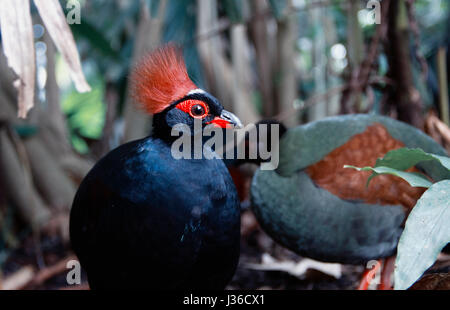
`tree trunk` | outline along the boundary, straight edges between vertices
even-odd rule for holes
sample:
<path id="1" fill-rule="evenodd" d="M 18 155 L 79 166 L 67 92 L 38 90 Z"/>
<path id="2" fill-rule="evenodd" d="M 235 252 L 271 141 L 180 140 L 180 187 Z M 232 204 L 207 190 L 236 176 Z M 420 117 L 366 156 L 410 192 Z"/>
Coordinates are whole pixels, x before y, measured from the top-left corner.
<path id="1" fill-rule="evenodd" d="M 295 43 L 298 37 L 298 29 L 297 14 L 292 14 L 293 8 L 290 0 L 284 17 L 278 21 L 278 64 L 279 66 L 276 79 L 278 103 L 281 112 L 291 110 L 293 106 L 294 102 L 297 98 L 298 89 L 297 80 L 297 72 L 295 66 L 295 58 L 296 54 L 295 47 Z M 288 127 L 293 127 L 299 124 L 298 113 L 291 113 L 291 116 L 283 120 Z"/>
<path id="2" fill-rule="evenodd" d="M 348 26 L 347 37 L 348 49 L 349 71 L 353 74 L 357 72 L 356 70 L 359 68 L 363 61 L 364 57 L 364 49 L 363 34 L 358 18 L 358 13 L 360 9 L 360 0 L 349 0 L 349 7 L 347 13 Z M 362 97 L 361 93 L 356 87 L 352 93 L 347 103 L 348 107 L 348 111 L 361 111 Z"/>
<path id="3" fill-rule="evenodd" d="M 325 52 L 326 48 L 326 40 L 323 25 L 323 18 L 324 10 L 322 7 L 319 7 L 311 9 L 311 17 L 317 31 L 316 31 L 313 44 L 314 52 L 314 64 L 313 73 L 315 85 L 315 94 L 322 94 L 326 92 L 327 85 L 326 84 L 326 64 L 327 60 Z M 315 121 L 323 118 L 327 116 L 327 100 L 321 100 L 309 108 L 308 119 L 310 121 Z"/>
<path id="4" fill-rule="evenodd" d="M 420 94 L 414 85 L 411 60 L 408 19 L 404 0 L 392 1 L 389 9 L 388 18 L 388 27 L 387 40 L 385 43 L 385 48 L 389 64 L 389 72 L 387 76 L 396 82 L 395 88 L 390 89 L 388 97 L 388 104 L 396 110 L 399 120 L 409 123 L 423 130 L 424 124 L 422 100 Z"/>
<path id="5" fill-rule="evenodd" d="M 234 80 L 233 103 L 233 112 L 236 113 L 244 124 L 254 123 L 259 120 L 252 99 L 253 88 L 251 84 L 251 72 L 250 59 L 248 59 L 249 53 L 249 48 L 246 33 L 246 25 L 238 24 L 232 26 L 231 31 L 232 53 Z"/>
<path id="6" fill-rule="evenodd" d="M 197 0 L 197 37 L 200 37 L 197 41 L 197 46 L 204 71 L 208 88 L 207 90 L 218 98 L 223 106 L 227 109 L 232 110 L 233 106 L 233 78 L 232 66 L 230 62 L 226 57 L 223 45 L 220 37 L 214 36 L 206 38 L 210 31 L 219 28 L 217 0 Z"/>
<path id="7" fill-rule="evenodd" d="M 136 64 L 142 56 L 157 47 L 161 40 L 161 36 L 163 23 L 167 5 L 167 0 L 161 0 L 159 4 L 158 12 L 155 18 L 151 18 L 147 2 L 141 0 L 141 14 L 135 41 L 132 64 Z M 149 135 L 151 130 L 151 116 L 145 113 L 136 106 L 128 92 L 125 107 L 124 117 L 125 121 L 125 131 L 123 139 L 123 142 L 127 142 L 144 137 Z M 130 83 L 126 89 L 130 90 Z"/>
<path id="8" fill-rule="evenodd" d="M 275 105 L 276 99 L 274 95 L 273 78 L 273 73 L 275 53 L 275 48 L 268 42 L 273 42 L 274 40 L 268 30 L 268 24 L 272 21 L 264 14 L 269 8 L 266 0 L 250 0 L 251 8 L 253 17 L 250 23 L 250 29 L 251 38 L 255 47 L 257 69 L 258 75 L 259 88 L 261 92 L 262 102 L 262 113 L 265 118 L 270 118 L 276 114 L 276 109 Z"/>
<path id="9" fill-rule="evenodd" d="M 49 133 L 44 136 L 47 138 L 46 144 L 51 148 L 51 153 L 52 153 L 59 157 L 63 157 L 72 151 L 69 142 L 69 135 L 65 119 L 61 109 L 60 90 L 56 80 L 55 47 L 50 35 L 46 32 L 44 35 L 44 40 L 47 46 L 47 79 L 45 88 L 46 96 L 46 109 L 43 109 L 40 105 L 40 109 L 42 112 L 39 116 L 40 121 L 39 123 L 41 128 L 42 128 Z"/>

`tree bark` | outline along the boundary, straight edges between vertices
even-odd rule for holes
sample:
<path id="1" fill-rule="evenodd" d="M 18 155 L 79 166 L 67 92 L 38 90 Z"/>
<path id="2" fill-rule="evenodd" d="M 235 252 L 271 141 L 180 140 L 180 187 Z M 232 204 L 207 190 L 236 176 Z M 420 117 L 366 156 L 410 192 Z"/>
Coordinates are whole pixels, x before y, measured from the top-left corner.
<path id="1" fill-rule="evenodd" d="M 155 18 L 151 18 L 149 9 L 145 1 L 141 1 L 141 12 L 140 19 L 136 36 L 132 63 L 136 64 L 141 57 L 155 48 L 160 43 L 163 23 L 167 5 L 167 0 L 161 0 L 159 4 L 158 12 Z M 128 92 L 125 107 L 124 117 L 125 121 L 125 128 L 123 140 L 124 143 L 150 135 L 152 118 L 137 107 Z M 130 90 L 130 83 L 126 89 Z"/>
<path id="2" fill-rule="evenodd" d="M 326 63 L 327 61 L 325 52 L 326 48 L 326 40 L 325 36 L 323 18 L 324 10 L 322 7 L 319 7 L 311 9 L 311 17 L 317 31 L 316 32 L 313 44 L 314 56 L 314 64 L 313 73 L 315 85 L 315 94 L 321 94 L 325 93 L 327 88 L 326 77 Z M 327 116 L 327 100 L 323 100 L 310 107 L 308 115 L 308 121 L 315 121 L 323 118 Z"/>
<path id="3" fill-rule="evenodd" d="M 275 56 L 275 48 L 268 42 L 273 42 L 275 38 L 271 38 L 271 35 L 268 30 L 268 25 L 271 21 L 265 13 L 269 8 L 266 0 L 251 0 L 250 5 L 254 16 L 250 22 L 249 28 L 252 40 L 255 47 L 256 60 L 258 75 L 259 88 L 261 92 L 262 102 L 262 113 L 265 118 L 270 118 L 276 114 L 276 109 L 275 105 L 276 99 L 274 95 L 273 72 Z"/>
<path id="4" fill-rule="evenodd" d="M 208 91 L 218 98 L 225 109 L 232 110 L 233 106 L 233 77 L 232 65 L 225 55 L 224 47 L 220 37 L 216 36 L 206 38 L 205 36 L 213 29 L 219 29 L 217 0 L 197 0 L 197 35 L 200 39 L 197 42 L 197 46 L 207 82 Z"/>
<path id="5" fill-rule="evenodd" d="M 295 66 L 295 55 L 296 57 L 295 45 L 298 35 L 298 26 L 296 14 L 292 14 L 292 1 L 290 0 L 284 17 L 278 21 L 278 69 L 276 82 L 277 90 L 278 105 L 280 108 L 280 112 L 292 110 L 294 102 L 297 98 L 297 92 L 298 88 L 297 81 L 297 72 Z M 289 127 L 293 127 L 299 124 L 298 113 L 291 113 L 291 115 L 284 120 L 285 124 Z"/>
<path id="6" fill-rule="evenodd" d="M 347 34 L 348 50 L 349 68 L 349 72 L 355 72 L 359 68 L 363 61 L 364 57 L 364 49 L 363 34 L 358 18 L 358 13 L 360 9 L 360 0 L 349 0 L 349 7 L 347 13 L 347 22 L 348 29 Z M 362 98 L 360 90 L 357 88 L 355 88 L 347 104 L 349 106 L 347 111 L 360 111 L 361 109 Z"/>
<path id="7" fill-rule="evenodd" d="M 234 80 L 233 103 L 233 112 L 236 113 L 244 124 L 254 123 L 258 121 L 258 116 L 254 106 L 252 98 L 253 88 L 251 81 L 251 72 L 250 59 L 248 59 L 249 50 L 248 41 L 246 34 L 246 25 L 238 24 L 232 26 L 231 31 L 232 53 Z"/>
<path id="8" fill-rule="evenodd" d="M 46 131 L 48 131 L 46 144 L 52 148 L 51 152 L 59 157 L 63 157 L 72 151 L 69 142 L 69 135 L 66 122 L 61 109 L 60 90 L 56 80 L 55 47 L 53 42 L 49 34 L 45 32 L 44 36 L 44 40 L 47 46 L 47 79 L 45 88 L 46 98 L 46 108 L 44 109 L 40 106 L 41 113 L 40 114 L 40 127 Z"/>
<path id="9" fill-rule="evenodd" d="M 404 0 L 392 1 L 391 2 L 388 14 L 388 25 L 387 40 L 385 43 L 385 48 L 389 64 L 389 71 L 387 76 L 395 82 L 395 87 L 390 89 L 388 95 L 388 105 L 394 108 L 400 120 L 411 124 L 423 130 L 424 124 L 423 109 L 422 100 L 420 94 L 414 85 L 411 59 L 408 21 L 405 4 Z"/>

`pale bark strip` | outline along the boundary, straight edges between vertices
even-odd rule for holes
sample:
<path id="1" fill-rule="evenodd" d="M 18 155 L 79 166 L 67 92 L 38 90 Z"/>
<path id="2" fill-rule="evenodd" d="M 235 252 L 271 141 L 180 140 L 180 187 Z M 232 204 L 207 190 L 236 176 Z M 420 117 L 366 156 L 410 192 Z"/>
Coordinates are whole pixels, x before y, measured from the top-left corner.
<path id="1" fill-rule="evenodd" d="M 17 75 L 17 79 L 13 83 L 14 87 L 18 89 L 18 116 L 25 119 L 28 111 L 33 107 L 34 103 L 35 75 L 35 53 L 33 37 L 33 32 L 29 1 L 27 0 L 3 0 L 0 12 L 0 23 L 2 35 L 3 50 L 8 60 L 8 64 Z"/>
<path id="2" fill-rule="evenodd" d="M 263 115 L 266 119 L 276 114 L 273 79 L 273 71 L 276 60 L 275 45 L 273 43 L 275 40 L 275 34 L 269 32 L 268 26 L 271 21 L 269 16 L 263 15 L 269 8 L 267 1 L 263 0 L 252 0 L 250 3 L 253 16 L 249 26 L 252 40 L 255 47 L 255 59 L 258 71 L 259 87 L 262 95 Z"/>
<path id="3" fill-rule="evenodd" d="M 59 160 L 72 152 L 69 137 L 70 137 L 66 120 L 61 108 L 61 101 L 60 90 L 56 78 L 56 49 L 51 39 L 51 38 L 47 31 L 44 35 L 44 41 L 47 46 L 47 80 L 45 85 L 47 106 L 40 105 L 40 113 L 39 113 L 41 128 L 48 133 L 42 135 L 48 138 L 48 146 L 53 148 L 50 149 L 52 154 L 54 154 Z"/>
<path id="4" fill-rule="evenodd" d="M 325 41 L 326 41 L 326 46 L 330 47 L 339 42 L 337 31 L 337 24 L 335 20 L 335 16 L 331 14 L 327 14 L 323 13 L 321 18 L 323 25 Z M 327 116 L 338 115 L 340 111 L 340 105 L 341 91 L 335 95 L 325 97 L 325 101 L 327 102 Z M 326 86 L 327 90 L 332 89 L 340 85 L 340 79 L 334 74 L 330 74 L 330 69 L 328 68 L 328 64 L 325 63 L 326 68 L 324 68 L 326 76 L 326 80 L 327 84 Z M 327 59 L 324 60 L 327 62 Z"/>
<path id="5" fill-rule="evenodd" d="M 298 88 L 298 76 L 295 65 L 296 50 L 295 49 L 295 43 L 298 37 L 298 18 L 296 14 L 293 14 L 292 0 L 290 2 L 284 17 L 278 21 L 278 66 L 277 94 L 280 111 L 285 111 L 290 110 L 293 106 L 294 102 L 298 97 L 297 86 Z M 298 113 L 293 113 L 283 121 L 288 127 L 293 127 L 297 125 L 299 121 L 298 117 Z"/>
<path id="6" fill-rule="evenodd" d="M 254 123 L 258 121 L 258 115 L 252 101 L 252 95 L 253 87 L 251 84 L 251 65 L 248 53 L 249 49 L 246 26 L 242 24 L 236 24 L 231 27 L 232 62 L 233 61 L 232 65 L 234 76 L 233 107 L 233 112 L 236 113 L 244 124 Z"/>
<path id="7" fill-rule="evenodd" d="M 9 276 L 0 282 L 0 290 L 19 290 L 24 289 L 29 282 L 35 277 L 35 271 L 33 267 L 34 266 L 28 265 L 24 267 L 23 267 Z"/>
<path id="8" fill-rule="evenodd" d="M 63 11 L 58 1 L 59 0 L 33 0 L 36 6 L 48 32 L 52 38 L 56 46 L 62 55 L 70 70 L 70 75 L 78 92 L 89 92 L 91 89 L 85 79 L 76 45 L 71 31 L 68 25 Z"/>
<path id="9" fill-rule="evenodd" d="M 347 34 L 348 56 L 349 63 L 352 70 L 356 70 L 361 64 L 364 58 L 364 43 L 363 32 L 361 27 L 359 23 L 357 14 L 360 9 L 360 1 L 356 0 L 350 0 L 349 3 L 349 7 L 347 13 L 347 20 L 348 30 Z M 351 110 L 356 111 L 362 111 L 362 96 L 360 90 L 355 90 L 352 97 L 350 98 L 350 102 L 349 106 Z"/>
<path id="10" fill-rule="evenodd" d="M 450 118 L 449 103 L 448 80 L 448 73 L 446 69 L 447 68 L 446 57 L 446 51 L 444 47 L 440 47 L 438 51 L 437 58 L 437 66 L 439 85 L 439 103 L 440 107 L 441 117 L 444 123 L 448 126 L 450 126 Z"/>
<path id="11" fill-rule="evenodd" d="M 132 63 L 135 64 L 139 61 L 142 56 L 156 48 L 161 43 L 162 28 L 167 6 L 167 0 L 164 0 L 160 2 L 156 16 L 152 18 L 147 4 L 145 1 L 141 1 L 141 11 L 139 23 L 136 36 L 133 54 Z M 147 136 L 150 134 L 152 118 L 137 107 L 129 92 L 130 88 L 130 80 L 127 86 L 127 92 L 124 115 L 125 123 L 123 142 L 127 142 Z"/>
<path id="12" fill-rule="evenodd" d="M 326 41 L 323 16 L 326 12 L 322 7 L 318 7 L 311 10 L 311 19 L 315 26 L 316 32 L 313 45 L 314 63 L 313 73 L 315 89 L 314 90 L 315 94 L 321 94 L 327 92 L 327 71 L 326 73 L 327 58 L 325 53 L 326 47 Z M 327 107 L 328 101 L 325 97 L 324 100 L 313 106 L 309 109 L 308 118 L 309 121 L 315 121 L 323 118 L 327 116 Z"/>
<path id="13" fill-rule="evenodd" d="M 232 66 L 225 54 L 224 45 L 219 36 L 207 36 L 212 29 L 221 29 L 218 14 L 218 4 L 217 0 L 197 0 L 197 38 L 199 38 L 196 43 L 207 81 L 208 91 L 217 97 L 225 109 L 232 110 L 233 102 L 233 78 Z"/>

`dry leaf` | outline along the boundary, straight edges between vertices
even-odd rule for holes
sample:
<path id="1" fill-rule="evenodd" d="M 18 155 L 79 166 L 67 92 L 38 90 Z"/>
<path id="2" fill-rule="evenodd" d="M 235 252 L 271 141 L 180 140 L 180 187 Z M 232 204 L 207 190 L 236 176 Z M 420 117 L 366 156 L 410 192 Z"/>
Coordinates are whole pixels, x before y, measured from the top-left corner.
<path id="1" fill-rule="evenodd" d="M 34 103 L 35 75 L 35 53 L 33 37 L 33 30 L 31 17 L 29 0 L 3 0 L 0 12 L 0 22 L 2 37 L 3 49 L 8 61 L 8 64 L 13 70 L 18 77 L 14 82 L 14 86 L 18 91 L 18 116 L 22 118 L 26 117 L 28 111 L 33 107 Z"/>
<path id="2" fill-rule="evenodd" d="M 57 48 L 62 55 L 70 70 L 71 77 L 75 84 L 76 89 L 80 92 L 87 92 L 92 90 L 86 81 L 83 73 L 79 56 L 72 33 L 68 25 L 63 11 L 58 0 L 33 0 L 45 25 Z"/>

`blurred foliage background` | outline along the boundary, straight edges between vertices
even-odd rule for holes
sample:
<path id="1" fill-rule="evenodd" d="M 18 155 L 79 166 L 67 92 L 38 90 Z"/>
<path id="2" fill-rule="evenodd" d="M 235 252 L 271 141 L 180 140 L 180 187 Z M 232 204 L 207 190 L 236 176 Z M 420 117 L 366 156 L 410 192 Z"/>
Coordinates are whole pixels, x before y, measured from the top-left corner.
<path id="1" fill-rule="evenodd" d="M 290 127 L 332 115 L 352 113 L 377 113 L 391 116 L 423 129 L 446 147 L 450 147 L 450 138 L 443 124 L 449 125 L 448 95 L 449 2 L 445 0 L 128 0 L 79 0 L 81 23 L 70 25 L 79 50 L 85 75 L 92 88 L 92 92 L 80 94 L 76 91 L 68 75 L 68 69 L 50 39 L 36 10 L 32 6 L 37 65 L 37 104 L 26 121 L 17 119 L 12 78 L 2 54 L 0 58 L 0 220 L 0 271 L 7 275 L 19 270 L 22 265 L 33 265 L 36 271 L 52 264 L 67 253 L 67 219 L 74 194 L 79 183 L 96 160 L 120 143 L 150 135 L 152 119 L 136 110 L 128 93 L 128 75 L 134 63 L 145 53 L 166 42 L 174 42 L 183 48 L 189 74 L 198 86 L 209 91 L 247 124 L 265 118 L 274 118 L 282 121 Z M 58 244 L 54 259 L 42 254 L 48 246 L 53 249 Z M 372 23 L 377 4 L 381 3 L 379 14 L 381 24 Z M 68 1 L 60 0 L 67 15 L 73 9 Z"/>

